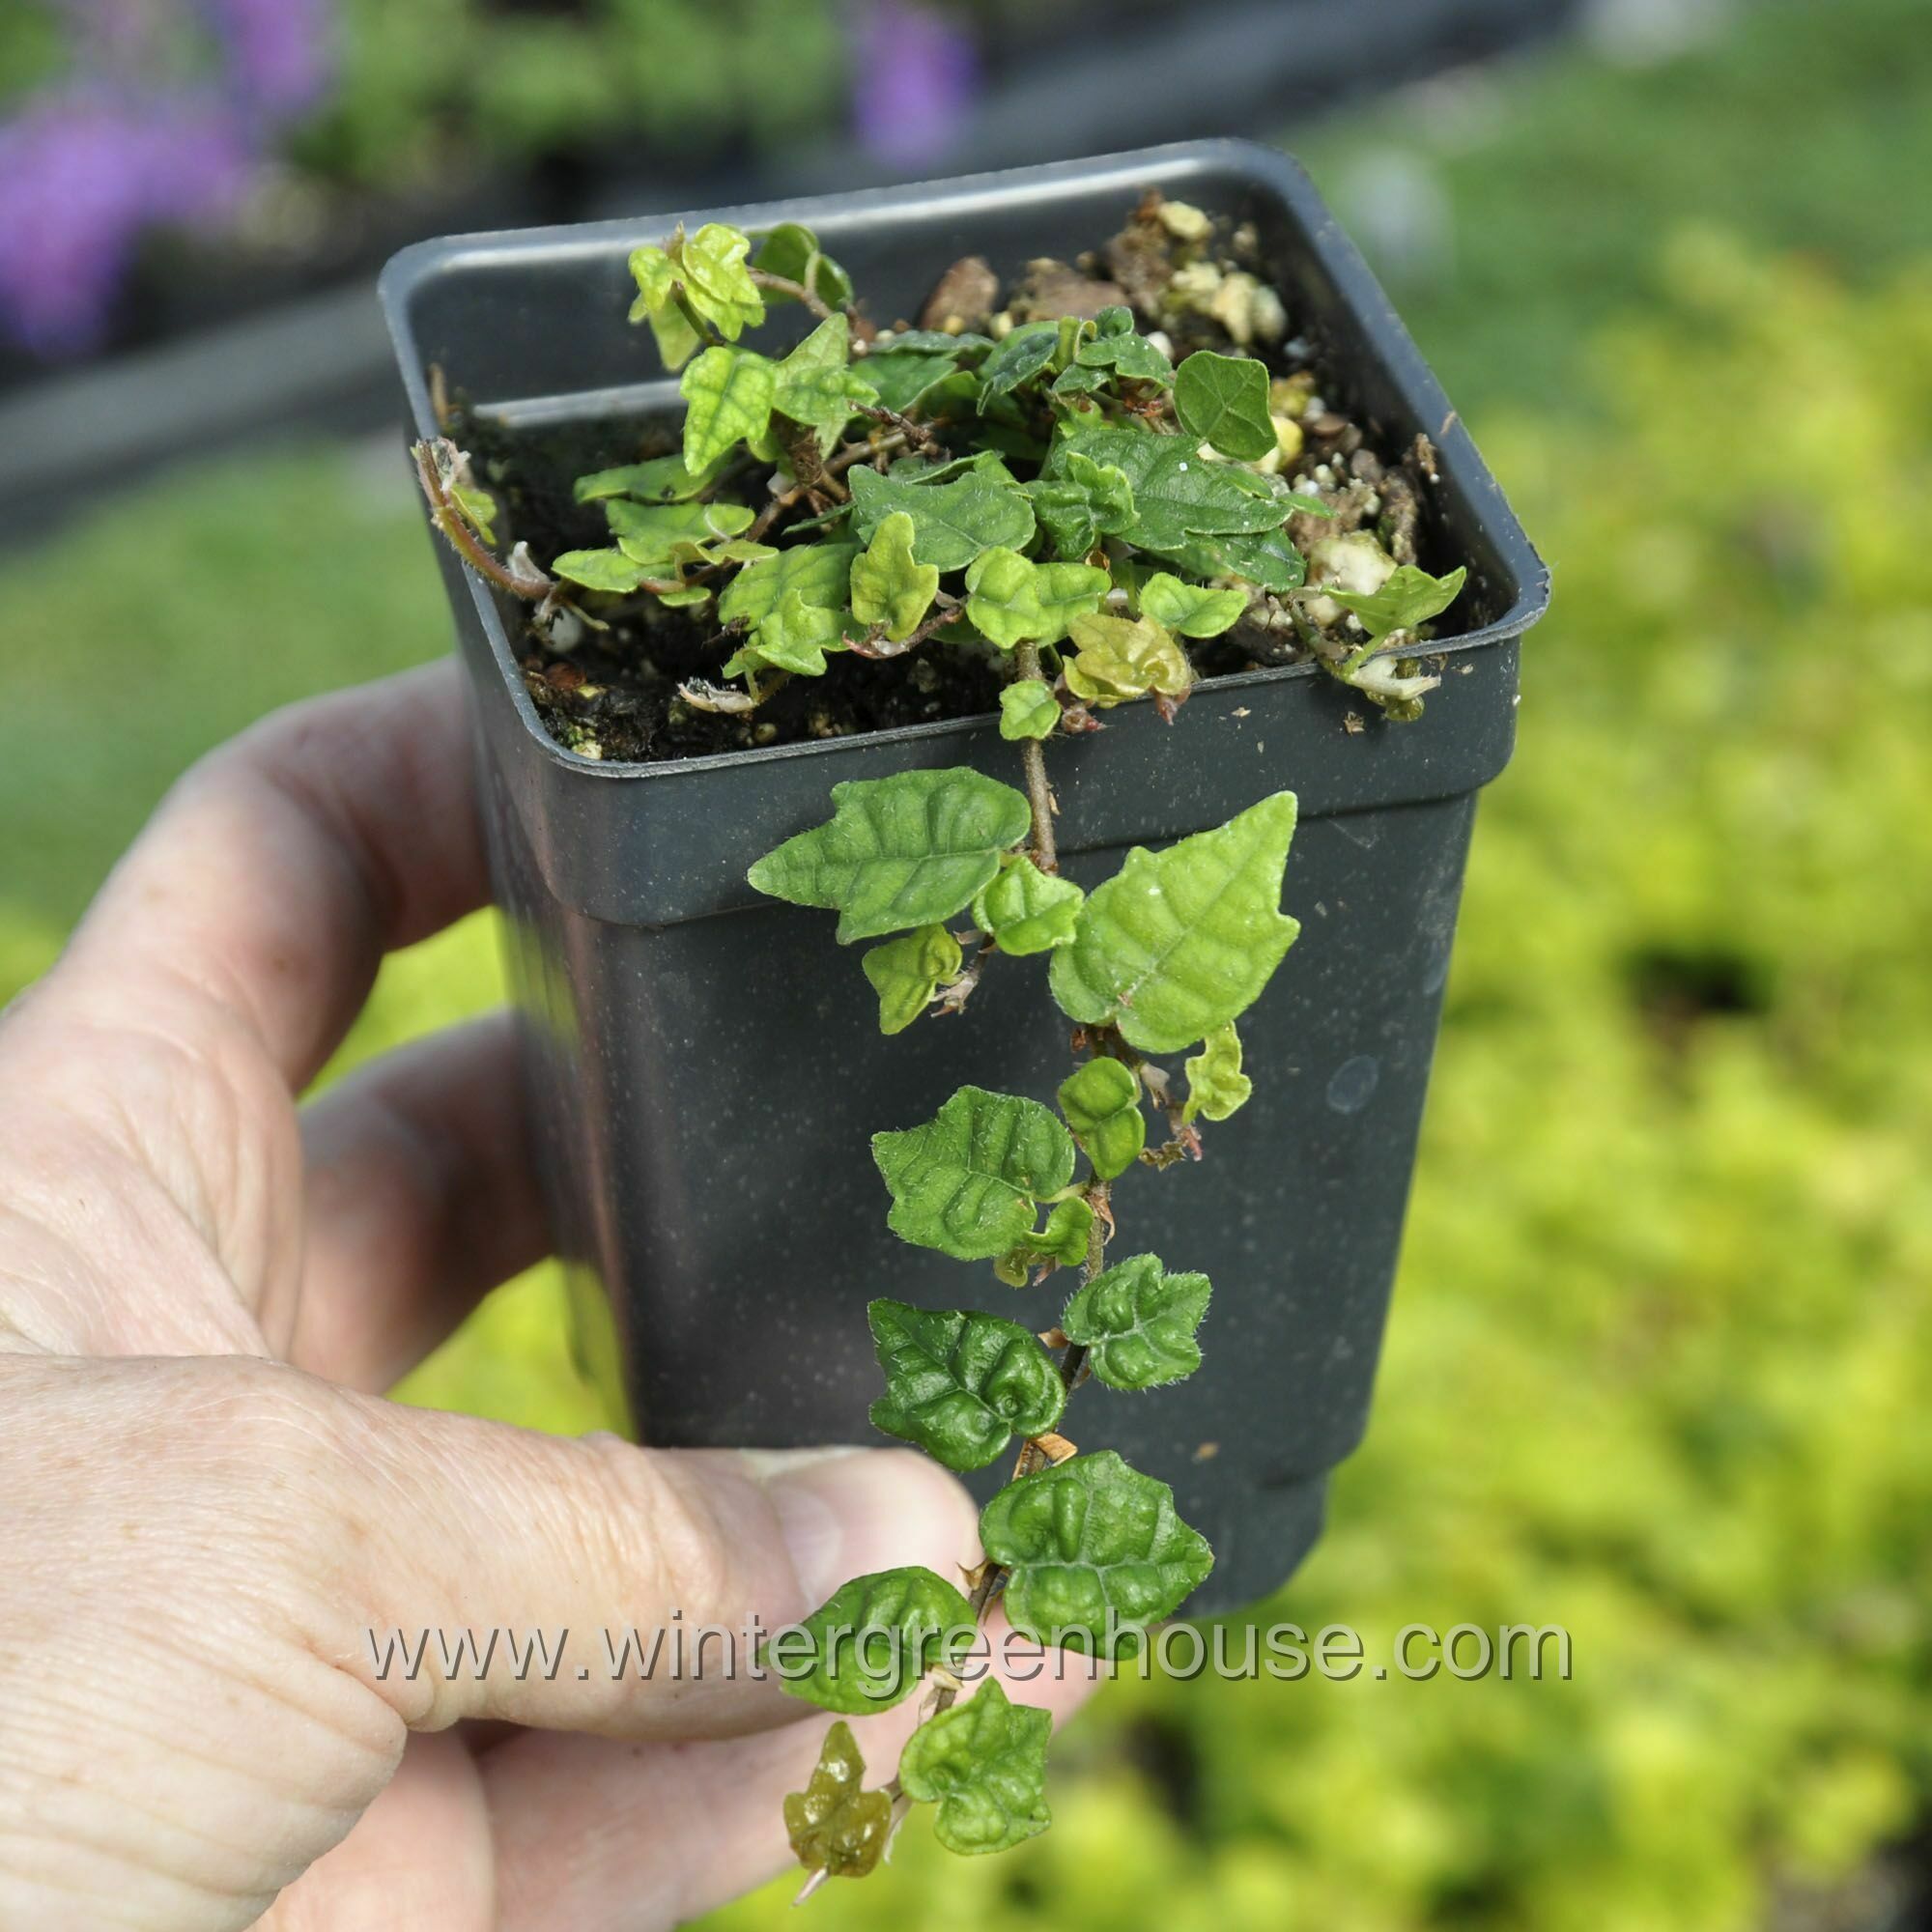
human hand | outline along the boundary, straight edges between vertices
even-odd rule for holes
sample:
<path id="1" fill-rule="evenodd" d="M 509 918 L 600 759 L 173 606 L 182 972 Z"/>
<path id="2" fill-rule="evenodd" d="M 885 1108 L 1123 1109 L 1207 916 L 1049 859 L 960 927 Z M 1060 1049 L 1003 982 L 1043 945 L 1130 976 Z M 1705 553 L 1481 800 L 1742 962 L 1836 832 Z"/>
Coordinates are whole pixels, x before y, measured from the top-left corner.
<path id="1" fill-rule="evenodd" d="M 384 951 L 423 938 L 481 902 L 486 887 L 460 691 L 445 666 L 283 713 L 193 769 L 113 875 L 56 969 L 0 1022 L 0 1931 L 271 1926 L 286 1932 L 639 1928 L 674 1923 L 762 1879 L 784 1860 L 781 1796 L 804 1785 L 826 1724 L 772 1682 L 614 1678 L 598 1633 L 794 1620 L 852 1575 L 917 1561 L 948 1575 L 978 1557 L 973 1509 L 955 1482 L 909 1451 L 865 1450 L 798 1458 L 639 1450 L 610 1436 L 568 1441 L 380 1399 L 491 1286 L 539 1258 L 543 1236 L 518 1113 L 509 1024 L 490 1019 L 394 1054 L 298 1110 L 296 1101 L 360 1009 Z M 415 1681 L 378 1674 L 370 1631 L 570 1630 L 570 1663 L 556 1672 L 448 1674 L 432 1652 Z M 914 1716 L 914 1703 L 856 1727 L 878 1782 Z M 1065 1711 L 1081 1690 L 1046 1671 L 1015 1694 Z"/>

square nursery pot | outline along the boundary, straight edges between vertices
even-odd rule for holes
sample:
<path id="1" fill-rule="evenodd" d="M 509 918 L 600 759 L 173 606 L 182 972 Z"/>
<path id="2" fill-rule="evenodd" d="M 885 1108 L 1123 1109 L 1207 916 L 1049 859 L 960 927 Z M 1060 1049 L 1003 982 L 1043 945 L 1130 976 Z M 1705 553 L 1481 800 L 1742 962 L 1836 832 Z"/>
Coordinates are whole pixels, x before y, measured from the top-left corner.
<path id="1" fill-rule="evenodd" d="M 1440 685 L 1418 723 L 1392 725 L 1316 668 L 1280 668 L 1207 681 L 1168 726 L 1145 704 L 1113 711 L 1104 733 L 1052 746 L 1065 870 L 1091 888 L 1136 843 L 1154 846 L 1212 826 L 1281 786 L 1301 800 L 1284 901 L 1304 931 L 1242 1028 L 1255 1097 L 1210 1135 L 1205 1161 L 1123 1181 L 1121 1254 L 1149 1250 L 1214 1281 L 1202 1373 L 1167 1390 L 1076 1406 L 1072 1428 L 1168 1482 L 1218 1558 L 1195 1609 L 1227 1609 L 1277 1587 L 1317 1539 L 1329 1472 L 1362 1435 L 1393 1272 L 1478 791 L 1512 753 L 1519 639 L 1548 601 L 1544 568 L 1385 298 L 1294 161 L 1260 145 L 1213 141 L 926 185 L 681 216 L 758 228 L 790 218 L 811 224 L 881 318 L 915 312 L 941 270 L 972 251 L 1008 275 L 1036 255 L 1070 256 L 1110 234 L 1148 185 L 1256 226 L 1295 330 L 1315 339 L 1330 395 L 1393 448 L 1426 431 L 1440 454 L 1431 563 L 1470 567 Z M 744 883 L 752 860 L 828 814 L 834 782 L 964 763 L 1013 782 L 1018 755 L 987 716 L 671 763 L 591 763 L 553 743 L 525 692 L 512 644 L 521 615 L 437 542 L 471 688 L 496 894 L 506 917 L 543 1179 L 591 1370 L 622 1389 L 642 1440 L 670 1445 L 862 1443 L 878 1379 L 863 1310 L 880 1293 L 933 1307 L 988 1306 L 1049 1326 L 1062 1295 L 1016 1296 L 976 1268 L 895 1238 L 868 1136 L 925 1120 L 963 1082 L 1048 1098 L 1066 1063 L 1066 1024 L 1047 997 L 1041 960 L 988 974 L 964 1015 L 880 1037 L 874 997 L 828 915 L 762 899 Z M 675 419 L 675 384 L 658 376 L 647 333 L 628 326 L 628 253 L 680 218 L 671 212 L 596 225 L 431 242 L 396 257 L 382 283 L 415 435 L 435 434 L 427 370 L 435 363 L 510 433 L 577 425 L 582 469 L 633 459 L 639 426 Z M 789 346 L 810 318 L 779 311 L 757 346 Z"/>

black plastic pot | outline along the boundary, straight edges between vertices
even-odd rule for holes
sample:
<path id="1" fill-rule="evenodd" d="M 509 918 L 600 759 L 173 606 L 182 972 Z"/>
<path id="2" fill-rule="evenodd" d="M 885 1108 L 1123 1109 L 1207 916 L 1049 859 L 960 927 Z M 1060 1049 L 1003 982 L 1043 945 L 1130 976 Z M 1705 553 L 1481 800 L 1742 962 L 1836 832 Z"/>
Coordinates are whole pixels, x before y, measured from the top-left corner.
<path id="1" fill-rule="evenodd" d="M 1293 161 L 1258 145 L 1208 142 L 944 184 L 681 217 L 812 224 L 882 317 L 914 311 L 941 268 L 970 249 L 1009 272 L 1037 254 L 1072 255 L 1110 232 L 1147 185 L 1256 224 L 1297 329 L 1316 337 L 1337 400 L 1399 447 L 1425 430 L 1440 452 L 1435 543 L 1471 571 L 1441 684 L 1418 724 L 1392 726 L 1316 669 L 1277 669 L 1205 683 L 1169 727 L 1144 705 L 1116 710 L 1104 734 L 1052 746 L 1066 869 L 1091 886 L 1134 843 L 1156 844 L 1210 826 L 1283 785 L 1302 801 L 1285 896 L 1304 933 L 1242 1028 L 1256 1094 L 1212 1135 L 1207 1160 L 1120 1183 L 1121 1255 L 1147 1250 L 1213 1279 L 1204 1371 L 1176 1387 L 1128 1399 L 1092 1392 L 1069 1410 L 1069 1429 L 1166 1480 L 1218 1554 L 1200 1610 L 1252 1600 L 1284 1580 L 1319 1534 L 1328 1472 L 1361 1436 L 1393 1271 L 1477 790 L 1512 752 L 1518 639 L 1548 601 L 1544 568 L 1383 296 Z M 573 1266 L 594 1366 L 617 1365 L 645 1441 L 783 1446 L 866 1438 L 877 1376 L 863 1312 L 869 1295 L 1019 1311 L 1048 1326 L 1060 1301 L 893 1237 L 868 1136 L 923 1120 L 962 1082 L 1050 1098 L 1067 1054 L 1037 959 L 989 973 L 965 1015 L 881 1039 L 873 995 L 825 915 L 761 900 L 743 881 L 750 861 L 827 812 L 835 781 L 963 762 L 1012 780 L 1017 755 L 984 718 L 683 762 L 597 765 L 557 749 L 526 696 L 509 640 L 521 619 L 439 546 L 474 696 L 496 889 L 508 918 L 540 1153 L 559 1251 Z M 670 215 L 423 244 L 395 258 L 383 284 L 416 433 L 433 433 L 426 369 L 434 361 L 503 424 L 608 423 L 608 451 L 590 435 L 584 462 L 628 460 L 638 428 L 675 401 L 642 335 L 626 325 L 628 250 L 669 230 Z"/>

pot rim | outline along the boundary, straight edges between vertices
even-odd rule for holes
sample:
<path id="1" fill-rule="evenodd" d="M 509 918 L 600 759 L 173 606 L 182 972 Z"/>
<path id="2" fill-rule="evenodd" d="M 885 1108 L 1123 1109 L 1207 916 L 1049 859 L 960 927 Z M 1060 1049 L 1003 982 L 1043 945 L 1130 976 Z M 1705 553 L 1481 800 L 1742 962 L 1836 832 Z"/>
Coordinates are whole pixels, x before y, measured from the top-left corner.
<path id="1" fill-rule="evenodd" d="M 480 268 L 537 253 L 557 261 L 595 259 L 658 239 L 672 226 L 716 221 L 753 230 L 792 220 L 810 227 L 828 215 L 890 207 L 900 214 L 969 222 L 975 211 L 1059 186 L 1171 187 L 1207 173 L 1237 173 L 1278 195 L 1298 219 L 1308 245 L 1354 313 L 1371 327 L 1394 385 L 1418 421 L 1439 425 L 1433 437 L 1442 475 L 1478 515 L 1515 589 L 1502 615 L 1472 631 L 1431 643 L 1429 656 L 1466 654 L 1520 635 L 1543 615 L 1549 599 L 1548 572 L 1386 294 L 1296 159 L 1281 149 L 1240 138 L 1217 136 L 1070 160 L 727 208 L 639 214 L 594 222 L 470 233 L 417 242 L 392 255 L 378 278 L 378 296 L 396 354 L 414 436 L 431 439 L 440 433 L 412 312 L 412 297 L 425 282 L 454 267 Z M 467 566 L 461 571 L 517 716 L 536 748 L 560 773 L 617 781 L 666 781 L 689 774 L 848 752 L 857 744 L 913 744 L 997 724 L 998 712 L 964 714 L 835 739 L 813 740 L 652 761 L 585 759 L 554 739 L 524 686 L 497 593 Z M 1321 676 L 1321 667 L 1306 663 L 1220 676 L 1208 681 L 1218 694 Z"/>

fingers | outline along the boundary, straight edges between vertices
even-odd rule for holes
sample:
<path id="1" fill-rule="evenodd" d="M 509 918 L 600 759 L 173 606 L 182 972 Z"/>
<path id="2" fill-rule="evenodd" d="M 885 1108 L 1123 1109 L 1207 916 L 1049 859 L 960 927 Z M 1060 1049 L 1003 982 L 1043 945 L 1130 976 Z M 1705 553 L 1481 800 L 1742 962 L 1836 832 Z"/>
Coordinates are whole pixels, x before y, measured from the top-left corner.
<path id="1" fill-rule="evenodd" d="M 308 1208 L 298 1301 L 287 1312 L 263 1311 L 271 1341 L 296 1366 L 348 1386 L 374 1392 L 386 1388 L 447 1335 L 484 1292 L 542 1259 L 548 1243 L 520 1102 L 514 1018 L 501 1013 L 393 1052 L 333 1087 L 303 1110 Z"/>
<path id="2" fill-rule="evenodd" d="M 314 1567 L 327 1583 L 317 1602 L 316 1646 L 382 1697 L 414 1729 L 439 1729 L 467 1717 L 637 1737 L 729 1736 L 804 1715 L 774 1679 L 675 1669 L 672 1633 L 712 1629 L 714 1661 L 728 1638 L 742 1661 L 756 1641 L 746 1630 L 754 1613 L 767 1631 L 808 1614 L 850 1576 L 915 1562 L 952 1577 L 977 1554 L 977 1516 L 961 1485 L 923 1459 L 905 1451 L 865 1450 L 761 1459 L 733 1452 L 645 1452 L 607 1435 L 573 1441 L 361 1398 L 308 1383 L 313 1447 L 305 1456 L 327 1519 Z M 507 1643 L 490 1659 L 460 1646 L 466 1632 L 480 1648 L 492 1631 L 570 1635 L 519 1665 Z"/>
<path id="3" fill-rule="evenodd" d="M 696 1746 L 635 1747 L 599 1739 L 544 1735 L 520 1737 L 480 1761 L 496 1829 L 499 1932 L 555 1932 L 555 1928 L 624 1925 L 639 1932 L 680 1924 L 770 1877 L 791 1861 L 782 1821 L 782 1797 L 805 1787 L 829 1724 L 820 1719 L 758 1737 Z M 989 1626 L 992 1663 L 1014 1701 L 1051 1710 L 1059 1720 L 1078 1707 L 1098 1681 L 1099 1667 L 1071 1652 L 1041 1653 L 1017 1641 L 997 1612 Z M 853 1722 L 871 1788 L 888 1782 L 923 1702 L 916 1695 L 887 1715 Z M 917 1805 L 906 1830 L 930 1829 Z"/>
<path id="4" fill-rule="evenodd" d="M 285 710 L 203 760 L 183 779 L 103 889 L 58 971 L 69 985 L 108 989 L 136 1017 L 157 1009 L 177 1036 L 202 1028 L 216 1037 L 239 1017 L 290 1085 L 299 1087 L 319 1068 L 362 1003 L 384 952 L 427 936 L 482 902 L 486 883 L 463 699 L 455 666 L 446 663 Z"/>

